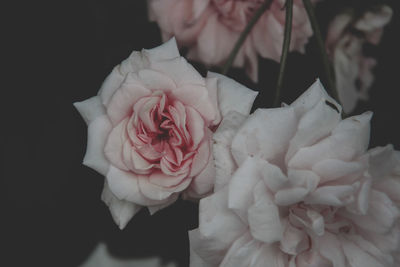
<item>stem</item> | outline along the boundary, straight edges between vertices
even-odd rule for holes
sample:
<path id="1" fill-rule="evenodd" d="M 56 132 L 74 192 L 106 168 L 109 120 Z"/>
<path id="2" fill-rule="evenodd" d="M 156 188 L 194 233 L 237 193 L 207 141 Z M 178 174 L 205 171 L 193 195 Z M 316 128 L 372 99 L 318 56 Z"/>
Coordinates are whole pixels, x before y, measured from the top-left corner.
<path id="1" fill-rule="evenodd" d="M 252 28 L 256 23 L 263 13 L 268 9 L 272 2 L 272 0 L 266 0 L 255 13 L 254 15 L 248 23 L 243 31 L 239 37 L 227 60 L 227 61 L 223 67 L 222 72 L 225 76 L 231 67 L 237 54 L 238 53 L 240 48 L 244 42 L 247 36 L 250 32 Z"/>
<path id="2" fill-rule="evenodd" d="M 279 103 L 281 91 L 286 65 L 287 58 L 289 51 L 291 37 L 292 25 L 292 18 L 293 0 L 287 0 L 285 5 L 286 7 L 286 14 L 285 21 L 284 36 L 281 56 L 280 61 L 280 66 L 278 78 L 275 98 L 273 106 L 275 107 L 279 105 Z"/>
<path id="3" fill-rule="evenodd" d="M 327 77 L 328 86 L 332 96 L 340 104 L 336 87 L 335 80 L 335 75 L 327 55 L 322 37 L 319 26 L 317 22 L 315 14 L 314 9 L 310 1 L 311 0 L 303 0 L 304 6 L 306 10 L 315 36 L 317 45 L 320 55 L 322 59 L 323 67 Z"/>

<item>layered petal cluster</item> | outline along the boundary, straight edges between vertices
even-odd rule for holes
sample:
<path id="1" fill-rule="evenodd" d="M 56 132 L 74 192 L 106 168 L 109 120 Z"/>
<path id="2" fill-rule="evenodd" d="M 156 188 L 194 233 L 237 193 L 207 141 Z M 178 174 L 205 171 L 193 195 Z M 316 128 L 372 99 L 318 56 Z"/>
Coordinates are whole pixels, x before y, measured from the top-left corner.
<path id="1" fill-rule="evenodd" d="M 332 59 L 336 76 L 336 80 L 339 98 L 343 106 L 343 110 L 347 113 L 352 112 L 356 106 L 358 100 L 368 100 L 368 91 L 374 80 L 374 76 L 372 70 L 377 63 L 374 58 L 366 55 L 363 50 L 365 44 L 378 45 L 382 36 L 384 27 L 391 19 L 393 11 L 389 6 L 384 5 L 380 7 L 366 12 L 358 18 L 355 18 L 353 13 L 346 11 L 336 16 L 330 24 L 328 30 L 326 44 L 327 49 Z"/>
<path id="2" fill-rule="evenodd" d="M 199 228 L 189 232 L 191 255 L 191 266 L 267 266 L 293 267 L 318 266 L 334 267 L 379 266 L 399 266 L 398 256 L 400 239 L 399 230 L 400 161 L 399 154 L 390 146 L 367 151 L 369 141 L 371 112 L 341 120 L 341 107 L 326 93 L 318 80 L 306 92 L 290 105 L 272 109 L 258 109 L 249 117 L 233 112 L 224 118 L 214 136 L 213 150 L 216 161 L 216 181 L 214 193 L 200 201 Z"/>
<path id="3" fill-rule="evenodd" d="M 264 0 L 248 0 L 244 1 L 230 0 L 148 0 L 150 19 L 156 21 L 161 29 L 163 40 L 176 36 L 179 46 L 188 48 L 188 58 L 199 61 L 207 65 L 222 65 L 227 59 L 237 40 L 254 13 L 262 4 Z M 260 18 L 245 41 L 233 63 L 237 67 L 244 67 L 252 80 L 258 81 L 258 55 L 267 58 L 279 61 L 282 48 L 285 19 L 284 0 L 272 0 L 269 9 Z M 306 12 L 301 0 L 295 0 L 293 8 L 293 24 L 290 50 L 304 52 L 304 47 L 312 33 Z"/>
<path id="4" fill-rule="evenodd" d="M 254 100 L 256 93 L 221 75 L 210 73 L 205 79 L 179 55 L 175 39 L 171 40 L 159 47 L 132 53 L 130 57 L 114 68 L 103 84 L 97 96 L 74 104 L 88 125 L 88 141 L 86 154 L 83 163 L 106 177 L 102 198 L 109 207 L 116 222 L 122 229 L 133 215 L 143 206 L 147 206 L 152 213 L 174 202 L 182 191 L 187 198 L 199 198 L 211 192 L 214 183 L 215 169 L 210 144 L 213 132 L 227 112 L 234 110 L 239 113 L 248 114 Z"/>

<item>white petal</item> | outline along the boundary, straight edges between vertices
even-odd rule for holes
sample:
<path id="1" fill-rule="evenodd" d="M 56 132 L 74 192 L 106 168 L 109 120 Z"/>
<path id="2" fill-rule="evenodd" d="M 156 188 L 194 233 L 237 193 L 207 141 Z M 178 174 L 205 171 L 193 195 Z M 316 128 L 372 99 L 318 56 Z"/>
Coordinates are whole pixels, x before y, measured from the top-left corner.
<path id="1" fill-rule="evenodd" d="M 372 177 L 376 179 L 381 179 L 388 175 L 392 172 L 395 167 L 399 165 L 399 161 L 395 154 L 394 150 L 393 145 L 388 145 L 384 147 L 379 147 L 372 149 L 368 151 L 369 159 L 369 168 L 368 170 Z"/>
<path id="2" fill-rule="evenodd" d="M 310 168 L 322 159 L 332 158 L 333 159 L 339 159 L 345 161 L 351 161 L 365 153 L 369 143 L 370 125 L 370 120 L 373 113 L 367 112 L 361 115 L 348 118 L 340 122 L 332 132 L 332 135 L 324 139 L 313 146 L 301 148 L 291 159 L 287 165 L 291 168 Z"/>
<path id="3" fill-rule="evenodd" d="M 253 193 L 258 195 L 254 197 L 258 200 L 248 209 L 248 220 L 251 233 L 254 238 L 260 241 L 267 243 L 272 243 L 281 240 L 283 231 L 278 208 L 272 200 L 271 197 L 268 197 L 266 190 L 262 181 L 257 185 Z"/>
<path id="4" fill-rule="evenodd" d="M 190 267 L 210 267 L 214 266 L 221 260 L 222 256 L 218 254 L 213 251 L 208 251 L 207 240 L 201 240 L 198 228 L 193 230 L 189 231 L 190 256 Z M 199 255 L 196 250 L 199 250 L 202 256 Z"/>
<path id="5" fill-rule="evenodd" d="M 145 49 L 141 52 L 146 55 L 150 62 L 167 60 L 175 58 L 180 56 L 175 37 L 173 37 L 161 45 L 157 47 L 150 49 Z"/>
<path id="6" fill-rule="evenodd" d="M 315 164 L 312 168 L 312 171 L 319 175 L 321 179 L 319 183 L 324 183 L 330 181 L 346 176 L 355 174 L 360 173 L 364 170 L 365 166 L 360 162 L 355 162 L 353 161 L 349 162 L 343 161 L 339 159 L 323 159 Z"/>
<path id="7" fill-rule="evenodd" d="M 245 231 L 247 230 L 247 225 L 243 224 L 239 217 L 235 213 L 228 209 L 227 202 L 228 204 L 228 188 L 226 187 L 201 200 L 199 207 L 199 229 L 201 236 L 201 238 L 207 240 L 207 251 L 212 251 L 216 254 L 227 250 L 232 243 Z M 200 250 L 196 250 L 200 256 Z"/>
<path id="8" fill-rule="evenodd" d="M 308 204 L 326 205 L 339 207 L 347 204 L 347 199 L 349 198 L 354 201 L 353 196 L 355 189 L 352 185 L 338 185 L 336 186 L 324 186 L 317 188 L 314 192 L 310 193 L 304 201 Z"/>
<path id="9" fill-rule="evenodd" d="M 210 124 L 213 125 L 217 125 L 221 122 L 222 118 L 221 112 L 219 107 L 218 98 L 218 79 L 215 77 L 206 77 L 205 81 L 206 83 L 206 88 L 207 88 L 210 99 L 216 112 L 216 115 L 214 121 Z"/>
<path id="10" fill-rule="evenodd" d="M 104 154 L 104 149 L 109 133 L 111 130 L 111 124 L 106 115 L 102 115 L 90 123 L 88 127 L 88 135 L 87 148 L 85 156 L 83 160 L 83 164 L 95 170 L 101 174 L 105 176 L 108 171 L 109 163 Z"/>
<path id="11" fill-rule="evenodd" d="M 350 267 L 383 267 L 385 266 L 380 263 L 372 256 L 363 250 L 352 242 L 343 238 L 341 238 L 341 244 L 348 263 Z"/>
<path id="12" fill-rule="evenodd" d="M 225 117 L 227 113 L 231 111 L 235 111 L 245 115 L 249 114 L 254 101 L 258 93 L 258 92 L 252 90 L 223 75 L 217 73 L 211 72 L 207 72 L 207 78 L 218 78 L 218 104 L 222 117 Z"/>
<path id="13" fill-rule="evenodd" d="M 252 156 L 258 156 L 270 162 L 279 162 L 283 161 L 284 153 L 288 147 L 289 141 L 294 134 L 297 126 L 297 119 L 293 108 L 288 107 L 289 108 L 263 109 L 257 109 L 253 114 L 252 113 L 239 130 L 232 143 L 232 151 L 235 159 L 238 163 L 242 163 L 245 159 L 244 152 Z"/>
<path id="14" fill-rule="evenodd" d="M 301 187 L 296 187 L 298 188 L 291 188 L 279 190 L 275 195 L 275 203 L 278 205 L 282 206 L 286 206 L 294 204 L 303 200 L 306 195 L 310 192 L 306 189 Z"/>
<path id="15" fill-rule="evenodd" d="M 238 216 L 240 216 L 245 223 L 247 220 L 247 211 L 252 203 L 253 201 L 253 188 L 261 178 L 258 165 L 257 159 L 253 157 L 248 157 L 244 162 L 236 171 L 233 175 L 231 180 L 229 184 L 229 188 L 228 207 L 236 212 Z"/>
<path id="16" fill-rule="evenodd" d="M 214 190 L 218 190 L 224 186 L 231 178 L 234 171 L 237 167 L 232 155 L 231 150 L 231 144 L 234 137 L 237 131 L 247 117 L 237 112 L 232 111 L 228 113 L 223 119 L 216 131 L 213 135 L 212 138 L 214 142 L 213 147 L 213 153 L 215 161 L 216 170 L 216 174 Z"/>
<path id="17" fill-rule="evenodd" d="M 309 110 L 313 107 L 323 99 L 325 99 L 330 102 L 335 104 L 335 106 L 338 106 L 335 100 L 332 99 L 327 93 L 324 88 L 319 79 L 317 79 L 304 93 L 293 102 L 290 106 L 295 108 L 296 109 L 296 113 L 299 117 Z"/>
<path id="18" fill-rule="evenodd" d="M 226 254 L 224 259 L 219 266 L 220 267 L 247 266 L 251 266 L 252 258 L 253 255 L 257 250 L 260 246 L 260 242 L 254 240 L 248 232 L 240 236 L 240 238 L 236 239 Z"/>
<path id="19" fill-rule="evenodd" d="M 333 266 L 331 267 L 346 267 L 346 263 L 344 253 L 342 249 L 342 247 L 336 235 L 332 234 L 329 232 L 325 232 L 325 234 L 318 239 L 319 252 L 320 252 L 322 256 L 331 261 Z"/>
<path id="20" fill-rule="evenodd" d="M 277 166 L 269 163 L 266 161 L 261 166 L 262 170 L 261 171 L 265 184 L 271 191 L 275 192 L 282 188 L 283 187 L 285 183 L 287 183 L 288 179 L 283 173 L 281 169 Z"/>
<path id="21" fill-rule="evenodd" d="M 105 114 L 105 109 L 101 101 L 100 97 L 96 96 L 95 96 L 80 102 L 76 102 L 73 104 L 75 107 L 79 112 L 86 123 L 88 125 L 89 125 L 91 121 L 95 120 L 98 117 Z"/>
<path id="22" fill-rule="evenodd" d="M 330 133 L 336 126 L 341 119 L 340 108 L 338 104 L 331 103 L 327 104 L 327 100 L 323 99 L 316 104 L 313 108 L 306 112 L 299 122 L 296 133 L 292 140 L 290 141 L 290 145 L 288 151 L 286 155 L 286 161 L 292 157 L 296 153 L 299 148 L 311 145 L 322 138 L 330 135 Z"/>
<path id="23" fill-rule="evenodd" d="M 101 198 L 107 205 L 109 208 L 112 216 L 115 222 L 121 230 L 125 227 L 130 220 L 142 207 L 138 205 L 124 200 L 119 200 L 111 191 L 108 186 L 107 182 L 105 182 Z"/>

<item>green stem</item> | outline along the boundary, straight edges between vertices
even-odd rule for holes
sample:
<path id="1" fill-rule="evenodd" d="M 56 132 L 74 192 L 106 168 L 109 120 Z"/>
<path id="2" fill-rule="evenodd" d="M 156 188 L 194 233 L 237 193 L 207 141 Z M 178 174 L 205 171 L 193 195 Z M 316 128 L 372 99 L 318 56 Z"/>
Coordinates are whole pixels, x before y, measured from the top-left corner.
<path id="1" fill-rule="evenodd" d="M 239 37 L 227 60 L 227 61 L 223 67 L 222 72 L 225 76 L 231 67 L 237 54 L 238 53 L 240 48 L 244 42 L 247 36 L 250 32 L 252 28 L 256 23 L 261 16 L 270 6 L 272 2 L 272 0 L 266 0 L 255 13 L 254 15 L 248 23 L 243 31 Z"/>
<path id="2" fill-rule="evenodd" d="M 307 12 L 316 40 L 317 45 L 320 55 L 322 59 L 323 67 L 327 77 L 328 87 L 330 91 L 333 98 L 340 104 L 336 87 L 335 80 L 335 75 L 333 69 L 329 60 L 326 52 L 325 47 L 320 30 L 315 14 L 314 9 L 310 1 L 311 0 L 303 0 L 304 6 Z"/>
<path id="3" fill-rule="evenodd" d="M 281 56 L 280 61 L 280 66 L 278 78 L 275 98 L 273 106 L 276 107 L 280 104 L 279 103 L 281 91 L 286 65 L 287 57 L 289 52 L 291 36 L 292 26 L 292 16 L 293 4 L 293 0 L 287 0 L 285 5 L 286 7 L 285 25 L 284 32 L 284 36 Z"/>

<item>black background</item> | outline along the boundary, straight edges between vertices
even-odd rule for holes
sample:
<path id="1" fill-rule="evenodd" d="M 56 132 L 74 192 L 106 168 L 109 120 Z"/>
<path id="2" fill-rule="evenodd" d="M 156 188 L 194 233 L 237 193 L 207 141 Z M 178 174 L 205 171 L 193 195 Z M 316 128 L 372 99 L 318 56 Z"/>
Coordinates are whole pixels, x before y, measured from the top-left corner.
<path id="1" fill-rule="evenodd" d="M 2 247 L 0 251 L 0 266 L 79 266 L 100 240 L 106 242 L 112 254 L 123 258 L 144 257 L 158 255 L 166 262 L 173 260 L 183 266 L 188 266 L 188 247 L 187 230 L 197 227 L 197 204 L 181 201 L 151 216 L 144 209 L 131 220 L 123 232 L 114 224 L 107 208 L 100 199 L 103 182 L 103 177 L 81 164 L 86 144 L 86 126 L 73 106 L 73 102 L 83 100 L 96 94 L 103 80 L 113 67 L 129 55 L 131 51 L 158 46 L 161 42 L 159 30 L 156 24 L 148 22 L 145 0 L 83 0 L 42 2 L 38 1 L 15 2 L 15 6 L 3 8 L 5 30 L 2 35 L 3 51 L 2 62 L 5 66 L 2 76 L 0 112 L 0 178 L 0 240 Z M 374 111 L 371 134 L 371 146 L 393 143 L 400 150 L 399 110 L 399 49 L 399 9 L 394 0 L 389 4 L 395 9 L 392 21 L 386 28 L 381 45 L 377 48 L 367 48 L 368 52 L 379 58 L 375 69 L 376 79 L 370 94 L 370 101 L 359 105 L 355 114 L 368 110 Z M 324 78 L 312 38 L 305 55 L 291 53 L 283 90 L 282 101 L 289 103 L 301 94 L 318 77 Z M 233 70 L 228 74 L 253 89 L 261 92 L 254 107 L 271 107 L 278 70 L 278 64 L 268 60 L 260 59 L 260 83 L 252 84 L 240 70 Z M 360 3 L 380 1 L 354 1 L 324 0 L 318 7 L 318 16 L 323 30 L 341 4 L 354 5 Z M 194 65 L 204 74 L 206 69 L 199 64 Z"/>

